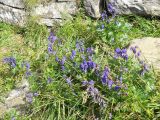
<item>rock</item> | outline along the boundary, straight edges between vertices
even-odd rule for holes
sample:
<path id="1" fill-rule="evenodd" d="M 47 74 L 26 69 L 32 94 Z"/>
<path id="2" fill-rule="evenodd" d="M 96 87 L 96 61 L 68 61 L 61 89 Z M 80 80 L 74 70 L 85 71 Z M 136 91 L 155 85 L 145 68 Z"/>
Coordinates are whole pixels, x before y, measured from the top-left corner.
<path id="1" fill-rule="evenodd" d="M 44 24 L 48 26 L 53 26 L 54 21 L 55 22 L 59 22 L 63 19 L 70 19 L 71 17 L 71 15 L 75 15 L 77 11 L 77 9 L 76 2 L 61 2 L 59 3 L 53 3 L 43 6 L 44 5 L 39 5 L 33 9 L 32 15 L 38 16 L 42 19 L 39 20 L 40 24 Z"/>
<path id="2" fill-rule="evenodd" d="M 0 0 L 0 3 L 4 4 L 4 5 L 18 8 L 24 8 L 24 4 L 23 0 Z"/>
<path id="3" fill-rule="evenodd" d="M 100 0 L 84 0 L 84 7 L 86 11 L 86 13 L 90 16 L 94 18 L 99 18 L 100 16 L 100 11 L 99 7 L 100 9 L 99 4 Z"/>
<path id="4" fill-rule="evenodd" d="M 25 9 L 22 3 L 23 0 L 15 0 L 15 3 L 12 4 L 12 0 L 0 0 L 0 21 L 6 22 L 8 23 L 15 24 L 20 26 L 24 26 L 27 21 L 27 16 L 36 16 L 40 19 L 36 20 L 38 21 L 38 23 L 47 25 L 48 26 L 53 26 L 53 23 L 59 21 L 64 18 L 65 19 L 70 19 L 72 15 L 75 15 L 77 11 L 77 6 L 76 1 L 72 0 L 73 1 L 68 0 L 70 1 L 65 0 L 67 1 L 56 2 L 54 1 L 48 2 L 50 3 L 40 4 L 36 5 L 33 9 L 29 11 L 25 11 Z"/>
<path id="5" fill-rule="evenodd" d="M 29 84 L 27 80 L 25 79 L 23 79 L 19 85 L 18 85 L 16 89 L 12 90 L 8 95 L 8 97 L 4 99 L 4 103 L 0 103 L 0 116 L 1 116 L 6 112 L 13 108 L 17 108 L 17 109 L 21 108 L 21 106 L 25 105 L 25 100 L 24 100 L 27 93 L 28 93 L 29 89 Z"/>
<path id="6" fill-rule="evenodd" d="M 24 10 L 19 9 L 3 5 L 4 4 L 0 4 L 0 21 L 7 22 L 8 23 L 15 24 L 21 26 L 23 26 L 25 24 L 26 20 L 26 14 Z"/>
<path id="7" fill-rule="evenodd" d="M 61 19 L 55 19 L 57 18 L 53 19 L 45 18 L 42 18 L 36 22 L 40 22 L 38 23 L 42 25 L 44 24 L 48 26 L 49 27 L 51 27 L 58 24 L 59 25 L 61 25 L 62 21 Z"/>
<path id="8" fill-rule="evenodd" d="M 63 19 L 61 18 L 68 19 L 72 15 L 76 14 L 77 7 L 76 6 L 76 2 L 62 2 L 60 3 L 53 3 L 43 6 L 44 5 L 39 5 L 33 9 L 32 15 L 39 16 L 41 18 L 48 20 L 50 19 L 50 22 L 49 23 L 51 26 L 52 24 L 51 22 L 55 20 L 53 19 Z M 47 23 L 45 21 L 41 20 L 42 23 L 49 24 Z"/>
<path id="9" fill-rule="evenodd" d="M 147 38 L 137 39 L 133 40 L 130 46 L 130 47 L 133 46 L 138 46 L 141 51 L 142 55 L 141 57 L 142 59 L 146 59 L 149 64 L 153 65 L 155 69 L 159 69 L 160 71 L 160 38 L 156 38 L 146 37 Z"/>
<path id="10" fill-rule="evenodd" d="M 21 90 L 12 90 L 9 95 L 5 102 L 5 104 L 7 107 L 8 108 L 16 107 L 17 106 L 26 104 L 25 103 L 25 101 L 23 100 L 25 97 L 25 91 Z"/>
<path id="11" fill-rule="evenodd" d="M 17 88 L 11 91 L 5 101 L 5 105 L 9 108 L 14 107 L 21 105 L 24 105 L 25 103 L 24 99 L 26 94 L 27 92 L 28 94 L 29 88 L 29 84 L 27 80 L 25 79 L 24 78 L 18 86 L 17 84 Z"/>
<path id="12" fill-rule="evenodd" d="M 7 107 L 2 103 L 0 103 L 0 119 L 2 115 L 7 111 Z"/>
<path id="13" fill-rule="evenodd" d="M 111 0 L 111 2 L 115 3 L 113 4 L 116 9 L 116 12 L 119 14 L 136 14 L 146 16 L 150 15 L 151 16 L 160 16 L 160 0 L 118 0 L 114 1 L 116 0 Z"/>

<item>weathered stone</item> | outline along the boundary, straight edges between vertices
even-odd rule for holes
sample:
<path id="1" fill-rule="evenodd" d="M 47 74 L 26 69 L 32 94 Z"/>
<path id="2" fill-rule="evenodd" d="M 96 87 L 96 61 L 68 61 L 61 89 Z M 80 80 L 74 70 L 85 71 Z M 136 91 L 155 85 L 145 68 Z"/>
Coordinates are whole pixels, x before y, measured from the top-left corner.
<path id="1" fill-rule="evenodd" d="M 100 0 L 84 0 L 84 6 L 87 14 L 92 17 L 95 18 L 101 17 L 100 16 L 100 12 L 99 7 L 100 9 L 99 4 Z"/>
<path id="2" fill-rule="evenodd" d="M 72 15 L 76 14 L 77 9 L 76 4 L 76 2 L 62 2 L 60 3 L 53 3 L 43 6 L 44 5 L 39 5 L 33 9 L 32 15 L 35 16 L 39 16 L 41 19 L 39 21 L 42 25 L 42 23 L 47 25 L 48 26 L 53 26 L 53 23 L 59 21 L 61 21 L 61 19 L 69 19 L 71 16 Z"/>
<path id="3" fill-rule="evenodd" d="M 71 16 L 76 14 L 77 10 L 77 6 L 76 1 L 64 2 L 53 2 L 55 1 L 49 2 L 50 3 L 44 5 L 42 4 L 36 5 L 36 7 L 32 9 L 30 13 L 26 12 L 24 9 L 20 9 L 17 7 L 21 7 L 18 4 L 18 0 L 16 2 L 12 7 L 11 5 L 11 1 L 6 2 L 3 0 L 3 5 L 1 1 L 0 6 L 0 21 L 3 21 L 9 23 L 15 24 L 21 26 L 25 25 L 25 24 L 27 21 L 27 15 L 36 16 L 38 16 L 39 19 L 38 20 L 37 19 L 38 23 L 47 25 L 48 26 L 53 26 L 53 23 L 59 21 L 64 18 L 64 19 L 68 19 L 72 17 Z M 23 0 L 19 0 L 19 2 L 21 1 Z"/>
<path id="4" fill-rule="evenodd" d="M 20 9 L 14 8 L 7 6 L 6 6 L 2 4 L 0 4 L 0 21 L 2 21 L 13 24 L 20 25 L 18 26 L 23 26 L 25 23 L 26 19 L 26 15 L 25 11 Z"/>
<path id="5" fill-rule="evenodd" d="M 114 3 L 114 7 L 116 8 L 116 12 L 119 14 L 135 14 L 147 16 L 146 15 L 156 16 L 160 16 L 160 0 L 115 0 L 117 1 L 113 0 L 109 0 Z"/>
<path id="6" fill-rule="evenodd" d="M 29 91 L 29 84 L 27 80 L 25 79 L 23 79 L 19 84 L 18 86 L 17 84 L 17 88 L 11 91 L 6 98 L 5 97 L 2 104 L 0 101 L 0 117 L 6 112 L 13 108 L 18 108 L 16 109 L 21 108 L 19 107 L 25 105 L 25 101 L 24 100 L 26 95 Z"/>
<path id="7" fill-rule="evenodd" d="M 25 103 L 24 99 L 26 94 L 29 90 L 29 84 L 26 79 L 23 79 L 19 85 L 18 88 L 11 91 L 5 101 L 5 106 L 6 104 L 7 108 L 10 108 L 15 107 L 20 105 L 24 105 Z"/>
<path id="8" fill-rule="evenodd" d="M 25 103 L 25 101 L 23 100 L 25 97 L 25 92 L 18 90 L 12 90 L 9 96 L 6 100 L 5 103 L 8 108 L 16 107 L 17 106 L 26 104 Z"/>
<path id="9" fill-rule="evenodd" d="M 46 18 L 42 18 L 39 20 L 36 21 L 40 23 L 38 24 L 44 24 L 48 26 L 49 27 L 53 26 L 54 25 L 61 24 L 62 22 L 62 20 L 60 19 L 52 19 Z"/>
<path id="10" fill-rule="evenodd" d="M 0 117 L 7 111 L 7 107 L 2 103 L 0 103 Z"/>
<path id="11" fill-rule="evenodd" d="M 24 4 L 23 0 L 0 0 L 0 4 L 1 3 L 5 5 L 17 8 L 24 8 Z"/>
<path id="12" fill-rule="evenodd" d="M 37 15 L 43 18 L 48 18 L 52 19 L 56 18 L 57 19 L 61 19 L 63 16 L 64 15 L 68 14 L 69 15 L 75 14 L 76 12 L 77 6 L 76 8 L 76 3 L 74 2 L 64 2 L 60 3 L 53 3 L 43 6 L 44 5 L 39 5 L 33 10 L 32 15 Z"/>
<path id="13" fill-rule="evenodd" d="M 130 47 L 133 46 L 138 46 L 141 51 L 142 55 L 141 56 L 142 59 L 146 59 L 149 64 L 153 65 L 155 69 L 160 69 L 160 38 L 156 38 L 146 37 L 148 38 L 137 39 L 133 40 L 133 41 L 130 46 Z"/>

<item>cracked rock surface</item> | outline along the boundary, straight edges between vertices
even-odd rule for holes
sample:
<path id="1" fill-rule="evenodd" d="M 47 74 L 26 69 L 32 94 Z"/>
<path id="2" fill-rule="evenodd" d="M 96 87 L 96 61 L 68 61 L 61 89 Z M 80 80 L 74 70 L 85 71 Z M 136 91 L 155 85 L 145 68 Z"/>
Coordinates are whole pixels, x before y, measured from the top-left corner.
<path id="1" fill-rule="evenodd" d="M 6 22 L 8 23 L 15 24 L 20 26 L 24 26 L 27 21 L 27 16 L 35 16 L 39 18 L 37 21 L 40 24 L 44 24 L 48 26 L 53 26 L 53 23 L 59 21 L 61 21 L 62 18 L 67 19 L 71 19 L 69 18 L 73 17 L 71 16 L 76 14 L 78 7 L 77 9 L 77 5 L 76 0 L 71 0 L 59 1 L 59 0 L 55 2 L 54 0 L 51 1 L 47 3 L 43 4 L 38 4 L 29 11 L 26 10 L 23 0 L 0 0 L 0 21 Z"/>

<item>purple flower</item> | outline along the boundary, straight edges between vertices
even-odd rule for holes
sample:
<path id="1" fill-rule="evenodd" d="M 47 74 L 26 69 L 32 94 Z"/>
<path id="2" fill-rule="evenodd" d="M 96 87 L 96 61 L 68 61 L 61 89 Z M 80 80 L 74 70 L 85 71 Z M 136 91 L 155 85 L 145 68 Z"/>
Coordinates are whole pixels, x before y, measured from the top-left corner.
<path id="1" fill-rule="evenodd" d="M 114 90 L 115 89 L 117 91 L 122 87 L 118 86 L 115 86 Z"/>
<path id="2" fill-rule="evenodd" d="M 76 51 L 74 50 L 72 50 L 72 55 L 70 56 L 71 60 L 73 60 L 76 54 Z"/>
<path id="3" fill-rule="evenodd" d="M 122 49 L 122 51 L 120 48 L 116 48 L 114 58 L 118 59 L 116 58 L 120 57 L 124 59 L 127 60 L 128 60 L 127 50 L 126 49 Z"/>
<path id="4" fill-rule="evenodd" d="M 121 49 L 120 48 L 116 48 L 115 52 L 118 54 L 121 54 Z"/>
<path id="5" fill-rule="evenodd" d="M 130 49 L 135 55 L 136 53 L 136 47 L 131 47 Z"/>
<path id="6" fill-rule="evenodd" d="M 104 11 L 101 13 L 101 17 L 103 21 L 108 18 L 106 11 Z"/>
<path id="7" fill-rule="evenodd" d="M 87 90 L 88 95 L 92 97 L 94 102 L 99 104 L 100 106 L 105 107 L 106 103 L 102 97 L 100 95 L 99 90 L 92 85 L 90 85 L 88 86 L 86 92 Z"/>
<path id="8" fill-rule="evenodd" d="M 108 2 L 107 7 L 108 11 L 113 15 L 115 14 L 115 10 L 110 2 L 109 4 Z"/>
<path id="9" fill-rule="evenodd" d="M 102 77 L 101 80 L 103 85 L 106 85 L 108 80 L 108 78 L 106 77 Z"/>
<path id="10" fill-rule="evenodd" d="M 136 47 L 130 47 L 130 50 L 134 53 L 135 57 L 139 57 L 141 55 L 141 51 L 136 52 L 138 51 L 137 50 L 138 46 L 134 46 Z"/>
<path id="11" fill-rule="evenodd" d="M 101 80 L 103 85 L 106 85 L 108 81 L 109 70 L 108 67 L 105 67 L 104 71 L 103 72 Z"/>
<path id="12" fill-rule="evenodd" d="M 80 69 L 84 72 L 86 73 L 88 69 L 88 65 L 85 59 L 80 65 Z"/>
<path id="13" fill-rule="evenodd" d="M 26 70 L 26 77 L 28 78 L 31 74 L 30 70 L 30 66 L 29 62 L 23 62 L 22 65 L 23 68 L 25 64 Z"/>
<path id="14" fill-rule="evenodd" d="M 95 65 L 97 64 L 92 61 L 87 61 L 88 68 L 91 69 L 95 69 L 97 65 Z"/>
<path id="15" fill-rule="evenodd" d="M 56 55 L 55 61 L 58 62 L 59 62 L 59 59 Z"/>
<path id="16" fill-rule="evenodd" d="M 30 67 L 30 65 L 27 61 L 26 63 L 26 70 L 29 71 Z"/>
<path id="17" fill-rule="evenodd" d="M 86 51 L 88 53 L 91 55 L 94 53 L 94 49 L 91 47 L 89 48 L 87 48 Z"/>
<path id="18" fill-rule="evenodd" d="M 147 64 L 144 63 L 142 66 L 143 67 L 140 72 L 141 77 L 142 76 L 148 71 L 149 71 L 149 69 L 147 65 Z"/>
<path id="19" fill-rule="evenodd" d="M 49 54 L 53 53 L 53 51 L 52 44 L 50 42 L 48 45 L 48 52 Z"/>
<path id="20" fill-rule="evenodd" d="M 112 80 L 108 80 L 108 88 L 111 89 L 114 82 Z"/>
<path id="21" fill-rule="evenodd" d="M 65 70 L 65 66 L 62 65 L 61 68 L 62 72 L 63 71 Z"/>
<path id="22" fill-rule="evenodd" d="M 48 77 L 47 82 L 49 85 L 52 81 L 52 79 L 50 78 L 49 79 Z"/>
<path id="23" fill-rule="evenodd" d="M 127 50 L 126 49 L 122 49 L 122 54 L 126 54 L 127 52 Z"/>
<path id="24" fill-rule="evenodd" d="M 62 65 L 64 65 L 66 60 L 66 56 L 64 56 L 60 62 L 59 61 L 60 65 L 64 66 Z"/>
<path id="25" fill-rule="evenodd" d="M 141 55 L 141 51 L 138 51 L 137 53 L 137 57 L 139 57 Z"/>
<path id="26" fill-rule="evenodd" d="M 88 81 L 84 80 L 86 81 L 82 81 L 82 86 L 86 86 L 88 83 Z"/>
<path id="27" fill-rule="evenodd" d="M 4 63 L 7 63 L 11 65 L 11 67 L 15 68 L 16 66 L 16 62 L 15 58 L 11 57 L 7 57 L 3 59 Z"/>
<path id="28" fill-rule="evenodd" d="M 73 84 L 71 83 L 71 79 L 69 78 L 67 78 L 66 81 L 68 85 L 69 85 Z"/>
<path id="29" fill-rule="evenodd" d="M 30 71 L 26 71 L 26 77 L 27 77 L 31 76 L 31 72 Z"/>
<path id="30" fill-rule="evenodd" d="M 95 82 L 92 80 L 89 81 L 89 82 L 85 80 L 86 81 L 82 81 L 82 85 L 84 86 L 89 85 L 90 86 L 94 86 Z M 92 88 L 91 87 L 91 89 L 92 89 Z"/>
<path id="31" fill-rule="evenodd" d="M 76 41 L 76 49 L 80 52 L 84 52 L 84 45 L 82 41 Z"/>
<path id="32" fill-rule="evenodd" d="M 105 27 L 105 25 L 103 23 L 101 26 L 101 29 L 104 29 Z"/>
<path id="33" fill-rule="evenodd" d="M 92 80 L 91 79 L 88 83 L 88 84 L 93 86 L 94 85 L 94 81 Z"/>
<path id="34" fill-rule="evenodd" d="M 34 92 L 33 94 L 36 98 L 39 94 L 37 92 Z"/>
<path id="35" fill-rule="evenodd" d="M 54 36 L 55 35 L 51 32 L 49 37 L 48 38 L 49 41 L 53 44 L 57 38 L 58 37 Z"/>

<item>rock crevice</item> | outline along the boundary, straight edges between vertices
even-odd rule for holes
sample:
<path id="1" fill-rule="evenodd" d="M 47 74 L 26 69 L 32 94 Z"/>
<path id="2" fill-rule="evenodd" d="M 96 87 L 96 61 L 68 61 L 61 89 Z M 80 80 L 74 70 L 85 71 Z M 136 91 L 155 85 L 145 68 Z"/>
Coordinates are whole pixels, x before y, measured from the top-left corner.
<path id="1" fill-rule="evenodd" d="M 2 5 L 8 7 L 15 8 L 13 9 L 25 10 L 23 6 L 23 8 L 20 8 L 15 6 L 4 4 L 4 3 L 0 1 L 0 5 Z"/>

